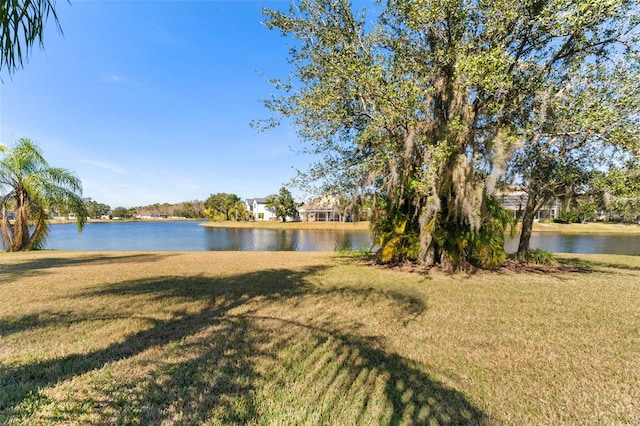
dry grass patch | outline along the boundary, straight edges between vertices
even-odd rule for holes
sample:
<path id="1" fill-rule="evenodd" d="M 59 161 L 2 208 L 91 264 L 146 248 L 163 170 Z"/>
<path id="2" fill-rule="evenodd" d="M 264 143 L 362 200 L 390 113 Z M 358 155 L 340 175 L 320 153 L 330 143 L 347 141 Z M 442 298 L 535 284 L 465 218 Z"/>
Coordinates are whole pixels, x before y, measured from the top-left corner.
<path id="1" fill-rule="evenodd" d="M 640 272 L 640 258 L 624 256 L 564 256 L 559 259 L 565 269 L 528 273 L 504 271 L 466 275 L 422 274 L 372 267 L 360 259 L 325 253 L 263 252 L 145 253 L 82 253 L 42 252 L 0 256 L 0 424 L 371 424 L 461 424 L 640 424 Z"/>

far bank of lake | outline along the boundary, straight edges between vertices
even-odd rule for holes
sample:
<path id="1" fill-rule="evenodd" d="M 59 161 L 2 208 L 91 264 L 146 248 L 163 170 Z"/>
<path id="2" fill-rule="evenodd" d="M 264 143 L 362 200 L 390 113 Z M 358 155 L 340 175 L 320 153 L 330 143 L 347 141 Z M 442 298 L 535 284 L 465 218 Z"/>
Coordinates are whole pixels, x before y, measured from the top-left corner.
<path id="1" fill-rule="evenodd" d="M 257 222 L 247 222 L 225 221 L 218 222 L 209 221 L 200 223 L 202 226 L 213 227 L 243 228 L 305 230 L 324 230 L 365 231 L 370 229 L 370 222 L 366 221 L 356 222 L 285 222 L 287 223 L 273 221 Z M 599 222 L 577 223 L 568 224 L 558 223 L 535 222 L 533 226 L 533 232 L 540 233 L 579 234 L 611 234 L 640 235 L 640 225 Z M 519 223 L 516 227 L 516 231 L 519 232 Z"/>

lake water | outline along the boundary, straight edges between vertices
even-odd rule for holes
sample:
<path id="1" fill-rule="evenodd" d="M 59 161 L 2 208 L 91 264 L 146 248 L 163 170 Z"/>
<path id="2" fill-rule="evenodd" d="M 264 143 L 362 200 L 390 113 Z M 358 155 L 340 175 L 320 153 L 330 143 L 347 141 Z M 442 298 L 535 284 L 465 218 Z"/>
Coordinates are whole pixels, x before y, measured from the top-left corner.
<path id="1" fill-rule="evenodd" d="M 369 231 L 341 231 L 283 230 L 236 228 L 217 228 L 200 226 L 200 222 L 184 222 L 160 221 L 158 222 L 121 222 L 87 223 L 82 233 L 78 233 L 76 224 L 51 225 L 46 249 L 82 251 L 264 251 L 332 251 L 336 248 L 345 248 L 358 249 L 371 247 Z"/>
<path id="2" fill-rule="evenodd" d="M 336 248 L 345 248 L 358 249 L 371 247 L 371 239 L 368 231 L 330 231 L 217 228 L 200 226 L 198 222 L 163 222 L 122 222 L 88 223 L 82 233 L 78 233 L 75 225 L 51 225 L 50 234 L 46 248 L 60 250 L 89 251 L 227 251 L 231 250 L 244 251 L 332 251 Z M 640 235 L 567 235 L 544 233 L 534 233 L 531 238 L 531 248 L 538 248 L 553 252 L 619 254 L 640 255 Z M 516 252 L 518 243 L 517 238 L 504 244 L 508 252 Z"/>
<path id="3" fill-rule="evenodd" d="M 530 240 L 530 247 L 533 249 L 543 249 L 553 253 L 613 254 L 640 255 L 640 235 L 600 234 L 594 234 L 572 235 L 548 233 L 533 233 Z M 518 243 L 518 236 L 515 240 L 505 242 L 505 249 L 509 252 L 513 252 L 517 251 Z"/>

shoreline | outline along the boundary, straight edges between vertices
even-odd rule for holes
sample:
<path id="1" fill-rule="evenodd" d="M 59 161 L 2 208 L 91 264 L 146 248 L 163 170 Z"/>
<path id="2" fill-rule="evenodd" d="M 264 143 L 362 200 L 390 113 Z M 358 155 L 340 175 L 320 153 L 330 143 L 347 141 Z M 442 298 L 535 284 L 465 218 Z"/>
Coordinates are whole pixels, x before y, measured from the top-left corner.
<path id="1" fill-rule="evenodd" d="M 640 226 L 633 224 L 608 223 L 600 222 L 589 222 L 587 223 L 574 223 L 570 224 L 552 223 L 534 223 L 533 232 L 546 233 L 571 234 L 609 234 L 632 235 L 640 235 Z"/>
<path id="2" fill-rule="evenodd" d="M 206 221 L 206 219 L 177 218 L 164 218 L 152 219 L 146 218 L 144 219 L 87 219 L 87 223 L 125 223 L 148 222 L 193 222 Z M 64 224 L 76 224 L 76 220 L 62 219 L 48 219 L 47 221 L 49 225 Z"/>
<path id="3" fill-rule="evenodd" d="M 351 231 L 366 231 L 370 230 L 370 222 L 343 223 L 339 222 L 240 222 L 227 221 L 216 222 L 209 221 L 201 224 L 201 226 L 210 227 L 243 228 L 274 229 L 307 230 L 328 230 Z M 571 235 L 576 234 L 604 234 L 627 235 L 640 235 L 640 226 L 632 224 L 602 223 L 600 222 L 590 222 L 585 224 L 577 223 L 571 224 L 549 223 L 534 223 L 533 230 L 534 233 L 553 233 Z M 520 224 L 516 224 L 516 235 L 520 234 Z"/>

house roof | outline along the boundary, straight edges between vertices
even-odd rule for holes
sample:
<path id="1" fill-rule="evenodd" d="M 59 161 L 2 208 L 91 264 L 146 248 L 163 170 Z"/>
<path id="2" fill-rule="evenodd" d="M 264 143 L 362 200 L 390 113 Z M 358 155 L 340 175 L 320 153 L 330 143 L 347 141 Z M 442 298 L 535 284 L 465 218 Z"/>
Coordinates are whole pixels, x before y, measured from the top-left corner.
<path id="1" fill-rule="evenodd" d="M 526 193 L 522 192 L 512 193 L 503 194 L 500 196 L 502 203 L 503 207 L 512 210 L 516 210 L 524 207 L 527 201 L 528 197 Z"/>
<path id="2" fill-rule="evenodd" d="M 321 206 L 308 204 L 304 204 L 297 209 L 301 212 L 310 211 L 323 211 L 330 212 L 337 211 L 337 208 L 328 206 Z"/>
<path id="3" fill-rule="evenodd" d="M 268 199 L 272 197 L 278 197 L 278 195 L 276 194 L 272 194 L 268 196 L 261 198 L 259 197 L 247 199 L 247 203 L 252 204 L 255 202 L 256 202 L 259 204 L 265 204 Z"/>
<path id="4" fill-rule="evenodd" d="M 314 210 L 322 210 L 331 211 L 336 209 L 336 205 L 338 201 L 337 197 L 332 195 L 324 195 L 315 199 L 310 201 L 311 202 L 306 203 L 300 207 L 301 209 Z"/>

